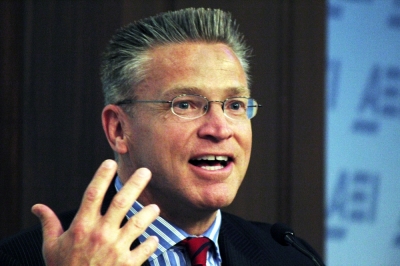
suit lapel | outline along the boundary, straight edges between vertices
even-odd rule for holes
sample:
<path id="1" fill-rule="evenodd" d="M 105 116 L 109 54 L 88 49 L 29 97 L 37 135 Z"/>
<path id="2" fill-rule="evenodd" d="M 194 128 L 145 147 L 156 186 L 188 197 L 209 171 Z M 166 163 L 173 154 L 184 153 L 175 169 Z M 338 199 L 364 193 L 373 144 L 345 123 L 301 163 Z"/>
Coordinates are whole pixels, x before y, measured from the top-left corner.
<path id="1" fill-rule="evenodd" d="M 247 234 L 243 229 L 236 226 L 232 222 L 226 215 L 223 215 L 221 227 L 218 241 L 219 243 L 223 265 L 236 266 L 257 265 L 260 261 L 259 257 L 260 257 L 259 247 L 256 247 L 250 240 Z"/>

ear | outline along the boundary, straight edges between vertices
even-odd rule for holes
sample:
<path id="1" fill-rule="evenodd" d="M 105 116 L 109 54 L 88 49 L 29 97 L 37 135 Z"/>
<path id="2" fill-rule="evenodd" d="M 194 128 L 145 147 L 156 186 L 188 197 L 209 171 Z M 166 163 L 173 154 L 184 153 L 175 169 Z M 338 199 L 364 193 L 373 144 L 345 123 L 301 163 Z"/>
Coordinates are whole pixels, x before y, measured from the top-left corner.
<path id="1" fill-rule="evenodd" d="M 127 119 L 126 115 L 117 105 L 109 105 L 105 106 L 102 112 L 102 125 L 107 139 L 112 149 L 119 154 L 123 154 L 128 152 L 127 137 L 126 137 L 123 125 L 124 125 L 125 119 Z"/>

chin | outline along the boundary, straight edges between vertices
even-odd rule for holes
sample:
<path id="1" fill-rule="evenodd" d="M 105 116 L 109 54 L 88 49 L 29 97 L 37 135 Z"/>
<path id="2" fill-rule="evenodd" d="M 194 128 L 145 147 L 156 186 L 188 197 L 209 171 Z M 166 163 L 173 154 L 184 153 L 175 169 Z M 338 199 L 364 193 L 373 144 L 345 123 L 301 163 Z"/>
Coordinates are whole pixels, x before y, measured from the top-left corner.
<path id="1" fill-rule="evenodd" d="M 236 194 L 236 193 L 223 194 L 207 193 L 206 197 L 205 195 L 202 201 L 202 205 L 207 209 L 211 210 L 215 210 L 223 208 L 229 206 L 233 201 Z"/>

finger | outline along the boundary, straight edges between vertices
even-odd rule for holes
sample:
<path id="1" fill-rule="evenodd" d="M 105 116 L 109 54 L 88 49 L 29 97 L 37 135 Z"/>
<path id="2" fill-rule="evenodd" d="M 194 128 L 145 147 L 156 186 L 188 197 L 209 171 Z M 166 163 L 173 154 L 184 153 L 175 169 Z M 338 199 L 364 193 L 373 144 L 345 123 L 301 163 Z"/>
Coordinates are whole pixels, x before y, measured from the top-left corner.
<path id="1" fill-rule="evenodd" d="M 120 232 L 120 236 L 119 239 L 127 244 L 131 243 L 143 233 L 148 227 L 160 214 L 160 210 L 158 206 L 154 204 L 150 204 L 142 209 L 142 210 L 130 218 L 128 222 L 124 225 Z"/>
<path id="2" fill-rule="evenodd" d="M 81 205 L 76 216 L 76 219 L 85 219 L 94 221 L 96 217 L 99 216 L 102 203 L 107 190 L 113 178 L 114 178 L 117 167 L 116 161 L 110 160 L 105 160 L 100 166 L 96 172 L 92 180 L 88 186 L 84 194 Z"/>
<path id="3" fill-rule="evenodd" d="M 137 199 L 141 193 L 148 183 L 151 177 L 151 173 L 148 169 L 144 168 L 139 168 L 128 180 L 124 185 L 120 191 L 115 195 L 104 217 L 104 223 L 114 224 L 119 227 L 121 222 L 133 204 Z"/>
<path id="4" fill-rule="evenodd" d="M 142 243 L 134 249 L 131 252 L 132 265 L 142 265 L 156 250 L 158 246 L 159 241 L 157 237 L 155 236 L 151 236 L 146 239 L 146 241 Z M 138 264 L 133 264 L 136 263 Z"/>
<path id="5" fill-rule="evenodd" d="M 51 242 L 57 239 L 64 231 L 60 222 L 58 218 L 54 212 L 48 207 L 45 205 L 41 204 L 37 204 L 33 206 L 32 206 L 31 210 L 33 214 L 37 216 L 40 220 L 42 227 L 44 244 L 45 243 L 51 244 Z"/>

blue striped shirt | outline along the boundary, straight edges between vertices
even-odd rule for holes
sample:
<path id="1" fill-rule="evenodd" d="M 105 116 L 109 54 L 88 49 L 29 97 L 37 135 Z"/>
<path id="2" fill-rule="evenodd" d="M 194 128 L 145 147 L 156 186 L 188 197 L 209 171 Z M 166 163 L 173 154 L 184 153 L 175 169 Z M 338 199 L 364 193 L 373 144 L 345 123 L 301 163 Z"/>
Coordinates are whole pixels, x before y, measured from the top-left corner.
<path id="1" fill-rule="evenodd" d="M 150 265 L 161 266 L 177 266 L 190 265 L 190 261 L 183 247 L 175 246 L 179 241 L 191 236 L 178 227 L 170 223 L 161 217 L 159 216 L 145 231 L 139 238 L 140 243 L 144 242 L 149 236 L 153 235 L 159 237 L 159 244 L 157 250 L 153 253 L 149 259 Z M 221 213 L 218 209 L 215 221 L 213 223 L 210 227 L 202 236 L 208 237 L 216 245 L 208 251 L 207 258 L 207 266 L 221 265 L 221 257 L 218 244 L 218 237 L 221 224 Z M 140 211 L 143 207 L 140 203 L 136 201 L 126 215 L 128 219 Z M 118 192 L 121 189 L 123 185 L 118 176 L 115 181 L 115 187 Z"/>

